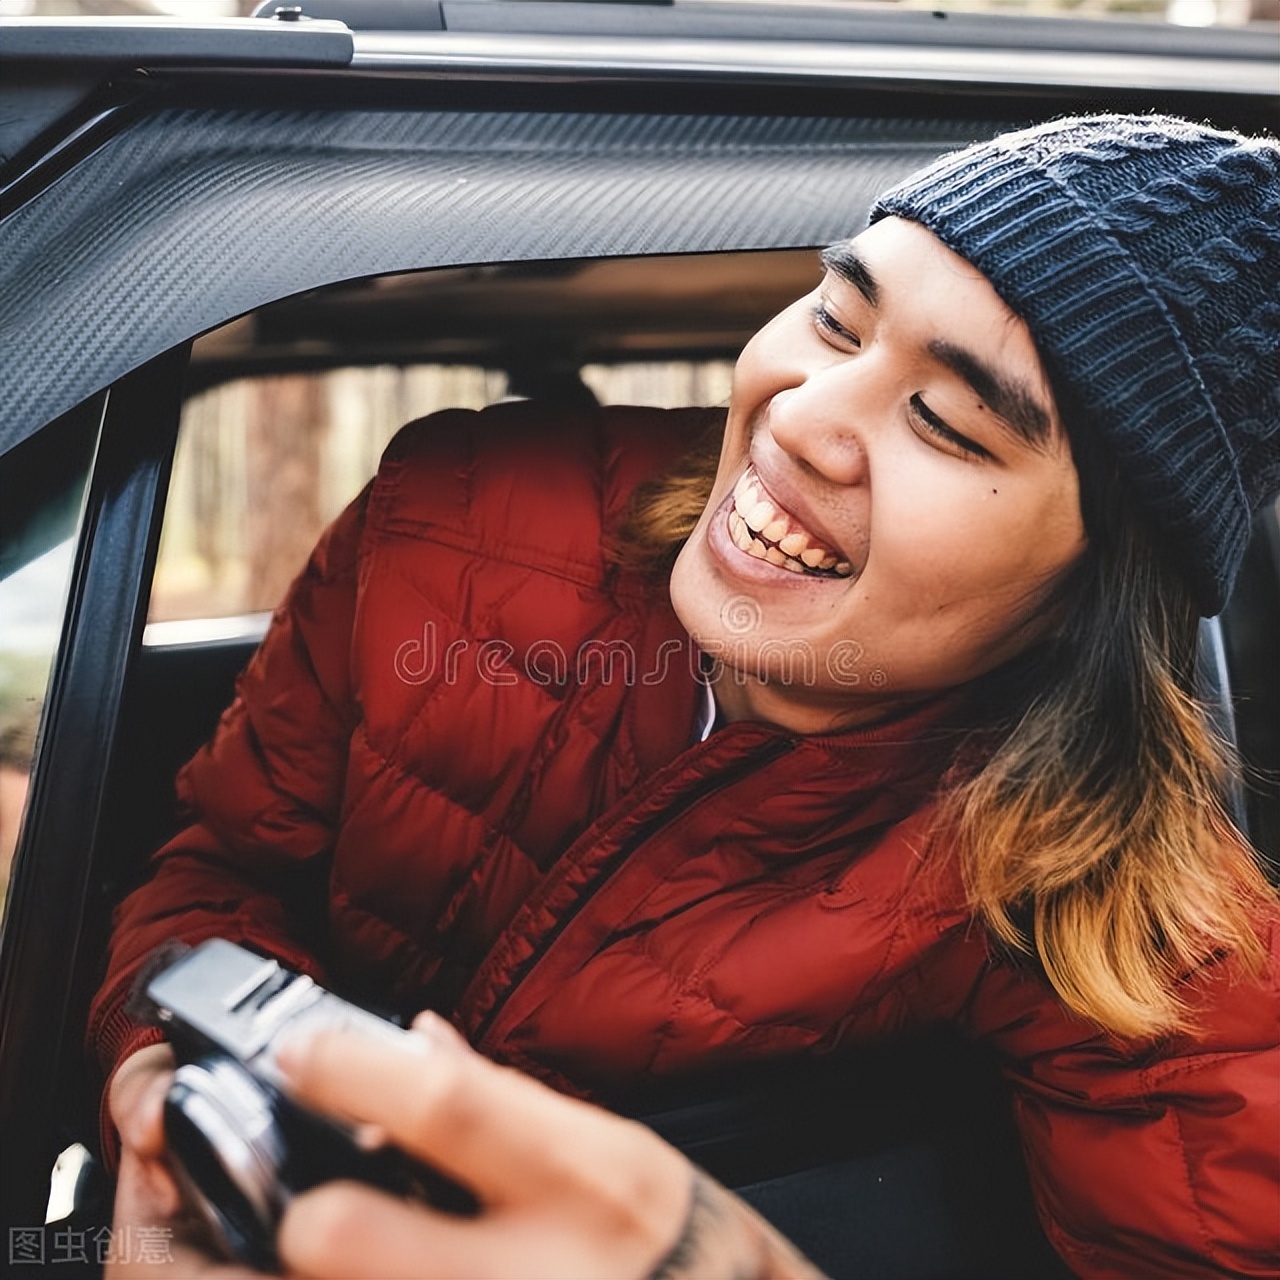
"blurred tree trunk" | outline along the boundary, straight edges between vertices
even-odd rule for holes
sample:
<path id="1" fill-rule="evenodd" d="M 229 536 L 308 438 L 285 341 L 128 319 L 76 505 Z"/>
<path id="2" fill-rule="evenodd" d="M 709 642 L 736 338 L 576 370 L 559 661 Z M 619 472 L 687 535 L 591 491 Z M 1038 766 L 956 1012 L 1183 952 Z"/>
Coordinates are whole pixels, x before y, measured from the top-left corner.
<path id="1" fill-rule="evenodd" d="M 322 444 L 328 424 L 328 404 L 323 380 L 301 374 L 257 379 L 251 385 L 247 432 L 250 609 L 269 609 L 278 604 L 291 581 L 305 563 L 325 520 L 320 507 Z"/>

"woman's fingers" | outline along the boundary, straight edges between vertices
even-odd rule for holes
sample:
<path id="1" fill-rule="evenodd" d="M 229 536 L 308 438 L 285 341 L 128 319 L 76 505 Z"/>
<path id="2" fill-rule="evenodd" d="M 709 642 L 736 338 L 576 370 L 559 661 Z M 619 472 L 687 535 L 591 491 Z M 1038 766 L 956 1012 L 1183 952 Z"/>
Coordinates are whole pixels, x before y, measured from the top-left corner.
<path id="1" fill-rule="evenodd" d="M 109 1110 L 124 1145 L 145 1157 L 158 1157 L 164 1152 L 163 1101 L 174 1072 L 174 1057 L 169 1045 L 152 1045 L 136 1051 L 117 1068 L 112 1078 L 109 1091 Z"/>
<path id="2" fill-rule="evenodd" d="M 596 1213 L 605 1212 L 606 1199 L 677 1219 L 687 1199 L 690 1174 L 685 1160 L 646 1129 L 559 1094 L 520 1073 L 495 1066 L 437 1027 L 427 1023 L 395 1044 L 347 1030 L 323 1030 L 282 1049 L 279 1059 L 301 1100 L 324 1112 L 350 1115 L 381 1127 L 397 1145 L 467 1185 L 488 1204 L 516 1204 L 558 1195 L 570 1207 L 580 1194 Z"/>
<path id="3" fill-rule="evenodd" d="M 122 1152 L 115 1203 L 114 1230 L 118 1233 L 145 1228 L 154 1246 L 145 1256 L 138 1254 L 111 1261 L 106 1270 L 105 1280 L 263 1280 L 261 1273 L 242 1267 L 224 1265 L 201 1251 L 189 1238 L 188 1223 L 181 1217 L 179 1200 L 172 1181 L 160 1162 L 140 1157 L 126 1146 Z"/>
<path id="4" fill-rule="evenodd" d="M 551 1091 L 525 1076 L 489 1063 L 434 1020 L 425 1020 L 396 1042 L 346 1029 L 326 1029 L 282 1048 L 278 1060 L 304 1103 L 377 1126 L 401 1147 L 468 1185 L 480 1201 L 475 1217 L 452 1216 L 351 1183 L 333 1183 L 300 1196 L 286 1212 L 280 1238 L 281 1255 L 293 1273 L 319 1280 L 374 1275 L 392 1280 L 632 1280 L 660 1273 L 669 1280 L 724 1280 L 754 1276 L 818 1280 L 817 1270 L 747 1206 L 707 1178 L 647 1129 Z"/>
<path id="5" fill-rule="evenodd" d="M 145 1257 L 124 1258 L 107 1267 L 106 1280 L 235 1280 L 265 1280 L 260 1273 L 238 1266 L 226 1266 L 204 1252 L 198 1244 L 202 1234 L 193 1221 L 165 1159 L 163 1102 L 174 1075 L 174 1056 L 168 1045 L 154 1045 L 138 1051 L 121 1064 L 111 1080 L 108 1106 L 121 1137 L 121 1154 L 114 1209 L 114 1229 L 125 1234 L 145 1228 L 157 1246 Z"/>
<path id="6" fill-rule="evenodd" d="M 181 1196 L 169 1172 L 161 1161 L 138 1156 L 130 1147 L 122 1149 L 115 1201 L 115 1216 L 118 1223 L 146 1224 L 169 1219 L 178 1214 L 181 1208 Z"/>
<path id="7" fill-rule="evenodd" d="M 478 1232 L 473 1221 L 456 1219 L 382 1195 L 369 1188 L 353 1183 L 331 1183 L 296 1198 L 287 1210 L 277 1238 L 278 1249 L 289 1274 L 312 1278 L 375 1276 L 388 1280 L 466 1280 L 527 1273 L 511 1269 L 500 1235 L 488 1224 Z"/>
<path id="8" fill-rule="evenodd" d="M 411 1025 L 414 1032 L 425 1036 L 444 1047 L 465 1051 L 471 1050 L 468 1043 L 452 1024 L 431 1011 L 422 1011 L 415 1016 Z"/>
<path id="9" fill-rule="evenodd" d="M 380 1280 L 637 1280 L 650 1272 L 656 1259 L 637 1250 L 633 1244 L 568 1226 L 549 1216 L 526 1212 L 467 1219 L 452 1217 L 394 1199 L 357 1183 L 331 1183 L 298 1197 L 286 1211 L 277 1242 L 288 1275 L 317 1280 L 378 1276 Z"/>

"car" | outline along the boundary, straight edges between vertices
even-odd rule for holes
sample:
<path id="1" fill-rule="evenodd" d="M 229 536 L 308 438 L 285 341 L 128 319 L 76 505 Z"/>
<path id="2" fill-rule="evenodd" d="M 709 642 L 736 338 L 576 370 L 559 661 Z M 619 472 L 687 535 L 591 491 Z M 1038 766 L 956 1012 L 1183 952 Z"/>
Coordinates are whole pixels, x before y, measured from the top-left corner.
<path id="1" fill-rule="evenodd" d="M 1252 132 L 1274 127 L 1279 89 L 1272 32 L 917 10 L 498 0 L 274 0 L 245 20 L 0 18 L 0 326 L 0 717 L 0 836 L 14 847 L 0 948 L 1 1205 L 8 1260 L 94 1275 L 109 1221 L 105 1184 L 86 1173 L 71 1204 L 50 1204 L 50 1176 L 61 1151 L 98 1146 L 97 1087 L 82 1051 L 87 1002 L 99 978 L 112 907 L 174 824 L 172 774 L 213 727 L 288 575 L 320 527 L 373 471 L 377 441 L 449 389 L 478 403 L 513 394 L 564 404 L 624 396 L 720 400 L 736 347 L 816 276 L 814 248 L 854 232 L 885 184 L 954 146 L 1070 110 L 1161 108 Z M 934 1037 L 851 1062 L 787 1063 L 617 1100 L 754 1202 L 834 1276 L 1049 1275 L 1059 1266 L 1037 1228 L 996 1070 L 968 1046 Z M 1267 856 L 1280 857 L 1280 675 L 1280 519 L 1264 511 L 1233 600 L 1202 628 L 1201 675 L 1221 733 L 1237 745 L 1256 782 L 1235 798 L 1240 819 Z M 352 433 L 248 439 L 289 406 L 304 427 L 342 386 L 365 406 L 381 397 L 388 411 Z M 270 415 L 245 407 L 273 395 Z"/>

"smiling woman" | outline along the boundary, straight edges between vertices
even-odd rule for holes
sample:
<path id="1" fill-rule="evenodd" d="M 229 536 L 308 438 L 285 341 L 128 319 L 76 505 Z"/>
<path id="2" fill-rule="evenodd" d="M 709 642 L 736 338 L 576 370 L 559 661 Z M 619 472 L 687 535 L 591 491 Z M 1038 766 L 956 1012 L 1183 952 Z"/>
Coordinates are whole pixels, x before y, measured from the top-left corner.
<path id="1" fill-rule="evenodd" d="M 1046 596 L 1085 548 L 1075 471 L 1029 332 L 979 273 L 915 223 L 889 218 L 828 258 L 828 274 L 819 289 L 787 309 L 750 342 L 739 361 L 719 472 L 704 512 L 672 574 L 672 597 L 682 621 L 702 651 L 718 656 L 728 646 L 754 679 L 727 687 L 720 700 L 729 718 L 762 718 L 801 732 L 819 732 L 881 718 L 892 710 L 965 683 L 1006 662 L 1052 624 L 1043 609 Z M 831 571 L 790 572 L 774 534 L 803 538 L 837 563 Z M 748 589 L 760 603 L 762 621 L 748 638 L 725 631 L 725 600 Z M 1029 440 L 997 411 L 1020 399 L 1036 405 L 1050 428 L 1045 441 Z M 802 684 L 778 680 L 791 649 L 810 649 L 818 677 Z M 880 675 L 855 685 L 829 655 L 853 640 L 866 672 Z M 984 401 L 971 379 L 1009 392 Z M 949 339 L 962 333 L 971 351 Z"/>
<path id="2" fill-rule="evenodd" d="M 742 353 L 718 471 L 692 532 L 685 536 L 671 578 L 672 603 L 700 649 L 747 678 L 718 687 L 723 718 L 766 720 L 805 733 L 830 732 L 877 720 L 1000 671 L 983 685 L 987 716 L 1004 739 L 978 767 L 954 769 L 943 806 L 975 906 L 996 935 L 1019 950 L 1033 950 L 1067 1005 L 1121 1034 L 1140 1035 L 1179 1027 L 1187 1013 L 1168 980 L 1200 964 L 1208 938 L 1218 938 L 1256 966 L 1261 951 L 1237 896 L 1266 897 L 1266 887 L 1221 807 L 1227 764 L 1191 700 L 1195 609 L 1142 520 L 1126 515 L 1111 467 L 1085 429 L 1065 427 L 1031 333 L 979 272 L 916 222 L 890 217 L 825 255 L 825 281 L 763 329 Z M 759 608 L 759 624 L 743 635 L 732 604 L 747 590 Z M 793 680 L 799 654 L 813 677 Z M 1014 921 L 1031 904 L 1034 929 Z M 859 665 L 839 659 L 854 644 Z"/>
<path id="3" fill-rule="evenodd" d="M 160 1221 L 177 1208 L 156 1108 L 174 1061 L 158 1030 L 131 1021 L 127 990 L 158 941 L 225 936 L 404 1014 L 426 1007 L 445 1015 L 480 1053 L 570 1093 L 606 1100 L 645 1084 L 768 1059 L 857 1053 L 871 1040 L 945 1020 L 991 1045 L 1008 1077 L 1044 1231 L 1081 1276 L 1276 1275 L 1277 903 L 1222 802 L 1228 772 L 1193 691 L 1195 624 L 1229 594 L 1253 511 L 1279 487 L 1280 148 L 1161 116 L 1062 120 L 955 153 L 883 196 L 861 236 L 828 252 L 824 280 L 755 335 L 738 361 L 729 410 L 550 409 L 531 402 L 437 415 L 398 434 L 371 484 L 328 531 L 290 591 L 218 730 L 178 783 L 193 823 L 158 853 L 152 878 L 122 904 L 91 1028 L 122 1142 L 120 1221 Z M 465 1223 L 355 1187 L 326 1189 L 287 1214 L 279 1246 L 296 1274 L 802 1276 L 809 1266 L 756 1217 L 649 1134 L 486 1064 L 431 1018 L 415 1043 L 387 1049 L 338 1036 L 289 1048 L 284 1065 L 300 1097 L 378 1128 L 470 1186 L 481 1208 Z"/>

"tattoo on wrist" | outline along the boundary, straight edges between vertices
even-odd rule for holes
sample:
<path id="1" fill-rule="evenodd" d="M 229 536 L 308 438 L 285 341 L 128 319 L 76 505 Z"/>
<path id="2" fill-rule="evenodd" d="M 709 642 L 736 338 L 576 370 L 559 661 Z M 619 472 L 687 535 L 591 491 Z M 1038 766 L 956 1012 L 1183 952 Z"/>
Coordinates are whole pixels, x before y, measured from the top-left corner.
<path id="1" fill-rule="evenodd" d="M 646 1280 L 678 1280 L 691 1274 L 689 1268 L 696 1258 L 699 1237 L 702 1233 L 702 1221 L 709 1211 L 705 1186 L 707 1177 L 696 1169 L 692 1181 L 689 1206 L 682 1228 L 673 1246 L 659 1261 Z"/>
<path id="2" fill-rule="evenodd" d="M 649 1274 L 646 1280 L 824 1280 L 818 1269 L 752 1209 L 698 1169 L 694 1170 L 688 1212 L 677 1240 Z"/>

